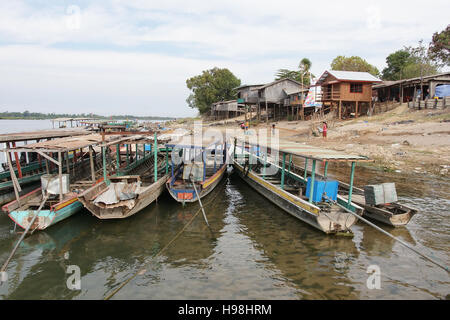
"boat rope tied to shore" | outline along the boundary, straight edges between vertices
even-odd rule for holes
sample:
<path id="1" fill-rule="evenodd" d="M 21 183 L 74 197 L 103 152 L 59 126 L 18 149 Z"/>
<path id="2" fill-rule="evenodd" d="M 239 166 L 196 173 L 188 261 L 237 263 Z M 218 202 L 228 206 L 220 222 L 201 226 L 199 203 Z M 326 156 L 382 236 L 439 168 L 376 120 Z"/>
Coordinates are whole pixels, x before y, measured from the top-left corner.
<path id="1" fill-rule="evenodd" d="M 357 220 L 344 209 L 348 209 L 360 216 L 364 209 L 351 200 L 356 162 L 365 162 L 373 160 L 363 156 L 340 153 L 336 151 L 309 146 L 289 141 L 283 141 L 273 144 L 268 141 L 261 141 L 251 142 L 235 137 L 234 144 L 240 146 L 240 156 L 234 155 L 234 166 L 239 176 L 252 187 L 270 201 L 291 215 L 328 234 L 345 235 L 351 235 L 351 227 Z M 329 162 L 344 162 L 351 163 L 350 186 L 347 200 L 338 193 L 339 181 L 317 178 L 316 173 L 317 161 L 323 161 L 325 165 Z M 296 168 L 292 164 L 293 155 L 305 159 L 305 168 L 307 168 L 308 160 L 312 160 L 312 168 L 310 178 L 306 175 L 300 176 L 291 170 Z M 273 151 L 281 153 L 282 162 L 280 166 L 277 156 L 275 160 L 268 159 L 269 149 L 273 156 Z M 324 193 L 336 201 L 334 202 L 326 201 L 323 197 Z"/>
<path id="2" fill-rule="evenodd" d="M 381 228 L 372 223 L 366 219 L 347 209 L 345 209 L 345 210 L 370 226 L 383 233 L 393 239 L 397 241 L 403 245 L 417 254 L 448 272 L 449 272 L 449 268 L 435 261 L 419 251 L 409 245 L 405 242 L 398 238 L 392 235 Z M 329 201 L 333 201 L 334 200 L 328 199 Z"/>
<path id="3" fill-rule="evenodd" d="M 201 206 L 193 215 L 192 217 L 174 237 L 157 253 L 150 257 L 149 261 L 144 262 L 143 266 L 135 273 L 126 280 L 117 288 L 103 299 L 105 300 L 109 300 L 131 281 L 139 275 L 143 275 L 147 271 L 146 267 L 149 262 L 158 256 L 162 253 L 173 243 L 178 239 L 181 235 L 191 224 L 201 211 L 203 206 Z M 204 205 L 206 206 L 214 202 L 217 196 L 221 194 L 220 192 L 217 192 L 212 199 L 211 199 Z M 210 229 L 212 233 L 212 229 L 210 228 Z"/>
<path id="4" fill-rule="evenodd" d="M 199 204 L 201 208 L 203 215 L 203 216 L 208 227 L 210 227 L 210 226 L 207 219 L 205 211 L 203 206 L 199 195 L 192 175 L 191 175 L 190 179 L 191 179 L 193 186 L 195 192 L 199 202 Z"/>

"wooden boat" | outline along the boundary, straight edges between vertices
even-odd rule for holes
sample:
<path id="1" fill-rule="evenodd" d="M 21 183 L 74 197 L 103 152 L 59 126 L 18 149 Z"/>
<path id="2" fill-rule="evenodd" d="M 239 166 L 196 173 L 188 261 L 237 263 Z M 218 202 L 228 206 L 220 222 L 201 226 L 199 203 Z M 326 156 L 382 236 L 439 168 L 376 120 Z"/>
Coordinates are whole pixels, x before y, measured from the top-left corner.
<path id="1" fill-rule="evenodd" d="M 78 194 L 94 184 L 101 182 L 102 179 L 97 179 L 98 175 L 96 168 L 100 167 L 99 163 L 101 158 L 93 155 L 93 151 L 94 145 L 101 143 L 103 139 L 102 135 L 94 134 L 81 137 L 73 137 L 56 139 L 27 145 L 9 150 L 8 152 L 34 152 L 37 150 L 44 156 L 57 165 L 58 171 L 57 177 L 58 181 L 56 187 L 50 191 L 50 186 L 42 192 L 42 186 L 22 196 L 18 196 L 18 190 L 16 190 L 16 200 L 15 200 L 1 207 L 17 225 L 24 229 L 28 227 L 36 213 L 36 209 L 44 202 L 42 210 L 38 214 L 30 230 L 43 230 L 56 223 L 69 217 L 79 211 L 83 206 L 78 200 Z M 77 159 L 75 165 L 70 172 L 66 172 L 64 178 L 62 173 L 63 167 L 62 154 L 75 150 L 79 150 L 83 151 L 83 148 L 89 148 L 89 159 L 83 157 Z M 58 153 L 58 160 L 55 160 L 45 153 Z M 63 179 L 67 181 L 68 187 L 64 188 Z M 68 183 L 69 178 L 74 182 Z M 50 175 L 49 179 L 55 178 Z M 105 148 L 102 148 L 105 155 Z M 48 199 L 43 197 L 48 195 Z"/>
<path id="2" fill-rule="evenodd" d="M 166 182 L 166 187 L 172 197 L 177 201 L 182 203 L 189 202 L 195 202 L 209 194 L 219 183 L 225 175 L 227 171 L 226 156 L 225 152 L 226 148 L 226 143 L 208 142 L 200 145 L 191 144 L 181 145 L 165 145 L 172 148 L 174 152 L 180 152 L 182 157 L 182 162 L 177 164 L 172 161 L 171 166 L 171 178 Z"/>
<path id="3" fill-rule="evenodd" d="M 47 172 L 46 166 L 43 161 L 35 161 L 22 166 L 20 171 L 22 176 L 17 178 L 18 182 L 22 188 L 26 191 L 31 191 L 39 187 L 41 176 L 48 173 L 57 173 L 58 169 L 50 167 Z M 15 196 L 13 182 L 11 179 L 11 173 L 7 165 L 4 166 L 9 170 L 0 174 L 0 196 L 0 205 L 7 203 L 14 200 Z M 69 170 L 72 170 L 75 164 L 71 163 L 75 154 L 72 153 L 68 155 L 69 159 Z M 15 174 L 18 174 L 19 171 L 15 165 L 15 161 L 13 164 Z M 63 167 L 63 171 L 66 170 L 67 163 L 64 163 Z M 78 157 L 82 156 L 79 152 Z M 88 159 L 84 161 L 90 161 Z"/>
<path id="4" fill-rule="evenodd" d="M 84 206 L 87 209 L 95 216 L 100 219 L 121 219 L 129 217 L 140 211 L 149 205 L 157 199 L 165 189 L 165 184 L 169 177 L 166 157 L 156 152 L 155 156 L 157 160 L 155 172 L 155 157 L 144 158 L 139 165 L 133 166 L 128 170 L 122 171 L 122 174 L 127 174 L 131 173 L 135 175 L 118 175 L 108 178 L 108 182 L 104 181 L 88 189 L 79 195 L 78 198 Z"/>
<path id="5" fill-rule="evenodd" d="M 77 212 L 82 208 L 82 204 L 78 201 L 76 192 L 65 193 L 63 200 L 47 200 L 35 221 L 30 230 L 43 230 L 56 223 L 69 217 Z M 24 229 L 28 227 L 37 209 L 43 200 L 43 196 L 41 188 L 38 188 L 20 198 L 21 206 L 16 200 L 2 207 L 3 211 L 8 212 L 9 217 L 19 226 Z"/>
<path id="6" fill-rule="evenodd" d="M 13 200 L 15 197 L 13 182 L 11 178 L 11 170 L 15 173 L 18 182 L 24 191 L 25 194 L 39 187 L 40 177 L 46 173 L 55 173 L 58 171 L 52 167 L 48 168 L 47 160 L 34 152 L 24 157 L 25 153 L 14 152 L 10 157 L 7 162 L 1 164 L 4 171 L 0 173 L 0 206 Z M 90 133 L 84 130 L 72 129 L 70 130 L 43 130 L 32 132 L 20 132 L 16 133 L 0 134 L 0 143 L 5 143 L 6 148 L 14 147 L 18 144 L 26 144 L 31 141 L 38 141 L 42 139 L 47 139 L 85 135 Z"/>
<path id="7" fill-rule="evenodd" d="M 409 206 L 398 203 L 383 204 L 374 206 L 375 205 L 366 205 L 364 195 L 356 194 L 352 196 L 354 202 L 365 208 L 363 215 L 368 218 L 381 222 L 394 227 L 398 227 L 405 226 L 409 223 L 412 218 L 418 211 L 418 210 Z"/>
<path id="8" fill-rule="evenodd" d="M 323 198 L 317 201 L 312 201 L 315 197 L 314 191 L 316 161 L 350 161 L 354 164 L 358 161 L 371 161 L 365 157 L 340 154 L 331 150 L 326 150 L 303 145 L 293 142 L 280 143 L 276 150 L 282 153 L 283 157 L 282 167 L 267 161 L 267 151 L 264 159 L 254 153 L 254 149 L 259 150 L 261 145 L 266 151 L 271 145 L 264 143 L 250 144 L 236 138 L 234 146 L 234 166 L 240 177 L 258 192 L 270 201 L 293 216 L 328 234 L 339 233 L 351 234 L 351 226 L 358 221 L 356 216 L 350 212 L 361 215 L 363 211 L 362 207 L 336 194 L 336 200 Z M 313 161 L 313 169 L 310 179 L 309 196 L 304 195 L 308 183 L 306 178 L 292 172 L 290 167 L 286 171 L 286 155 L 293 155 Z M 276 173 L 266 174 L 266 169 L 269 165 L 276 169 Z M 237 142 L 241 144 L 240 155 L 236 153 Z M 352 166 L 351 180 L 353 180 L 354 166 Z"/>
<path id="9" fill-rule="evenodd" d="M 363 216 L 373 220 L 375 220 L 394 227 L 406 226 L 415 214 L 417 214 L 418 210 L 410 206 L 398 203 L 397 202 L 393 203 L 376 205 L 366 205 L 366 203 L 363 189 L 353 186 L 352 201 L 364 208 Z M 349 184 L 339 181 L 339 192 L 344 198 L 348 197 Z M 304 174 L 304 168 L 295 167 L 293 170 L 301 174 Z M 318 176 L 323 178 L 323 175 L 317 174 Z"/>

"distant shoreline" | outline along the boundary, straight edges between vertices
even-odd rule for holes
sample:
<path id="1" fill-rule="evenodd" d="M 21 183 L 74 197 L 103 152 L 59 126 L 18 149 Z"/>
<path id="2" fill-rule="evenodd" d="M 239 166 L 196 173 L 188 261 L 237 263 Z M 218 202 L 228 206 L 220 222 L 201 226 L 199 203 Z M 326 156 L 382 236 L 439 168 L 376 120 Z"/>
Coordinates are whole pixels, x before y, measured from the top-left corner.
<path id="1" fill-rule="evenodd" d="M 49 118 L 29 117 L 0 117 L 0 120 L 55 120 L 59 118 L 60 117 L 53 118 Z M 178 118 L 174 118 L 166 117 L 168 118 L 160 117 L 128 117 L 128 120 L 157 120 L 166 121 L 164 120 L 170 121 L 175 120 Z M 108 121 L 113 120 L 123 120 L 126 118 L 112 118 L 104 117 L 102 118 L 94 118 L 97 120 L 104 120 Z"/>

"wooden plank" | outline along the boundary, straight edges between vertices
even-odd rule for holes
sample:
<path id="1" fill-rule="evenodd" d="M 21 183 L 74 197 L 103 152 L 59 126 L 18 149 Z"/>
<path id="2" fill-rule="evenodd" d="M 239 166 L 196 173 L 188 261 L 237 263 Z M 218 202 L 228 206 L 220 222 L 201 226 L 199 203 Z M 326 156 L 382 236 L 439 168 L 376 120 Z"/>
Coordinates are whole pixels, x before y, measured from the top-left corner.
<path id="1" fill-rule="evenodd" d="M 39 150 L 34 151 L 41 155 L 45 158 L 53 162 L 54 163 L 59 166 L 62 164 L 51 157 L 47 155 L 43 152 Z"/>
<path id="2" fill-rule="evenodd" d="M 20 207 L 20 200 L 19 193 L 21 190 L 20 185 L 19 185 L 14 171 L 12 167 L 11 155 L 8 152 L 7 154 L 7 158 L 11 176 L 13 183 L 14 190 L 17 202 L 19 205 Z"/>

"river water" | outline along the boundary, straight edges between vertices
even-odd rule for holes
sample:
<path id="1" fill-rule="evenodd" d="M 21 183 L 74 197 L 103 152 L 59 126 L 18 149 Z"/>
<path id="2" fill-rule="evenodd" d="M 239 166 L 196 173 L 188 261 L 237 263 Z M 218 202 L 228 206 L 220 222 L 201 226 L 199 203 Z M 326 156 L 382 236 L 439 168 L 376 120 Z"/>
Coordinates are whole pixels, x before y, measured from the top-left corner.
<path id="1" fill-rule="evenodd" d="M 171 199 L 167 192 L 154 203 L 136 215 L 125 220 L 100 221 L 84 210 L 44 231 L 34 233 L 23 241 L 7 269 L 8 280 L 0 288 L 0 299 L 103 299 L 136 273 L 140 273 L 119 291 L 112 299 L 449 299 L 450 280 L 448 273 L 376 230 L 360 222 L 352 228 L 355 234 L 353 238 L 325 235 L 279 209 L 232 174 L 203 200 L 211 229 L 208 229 L 200 212 L 193 222 L 170 246 L 164 248 L 199 210 L 198 204 L 182 206 Z M 384 226 L 385 230 L 407 242 L 423 253 L 445 265 L 449 266 L 450 217 L 450 179 L 418 175 L 410 176 L 394 173 L 385 173 L 369 167 L 357 167 L 355 183 L 359 186 L 369 183 L 395 182 L 400 201 L 418 207 L 420 211 L 405 228 L 394 229 Z M 4 262 L 19 237 L 12 232 L 14 225 L 5 213 L 0 214 L 0 263 Z M 379 266 L 381 289 L 368 289 L 368 266 Z M 72 290 L 66 285 L 73 271 L 72 266 L 78 267 L 81 274 L 80 290 Z M 329 175 L 348 181 L 349 167 L 329 165 Z"/>

